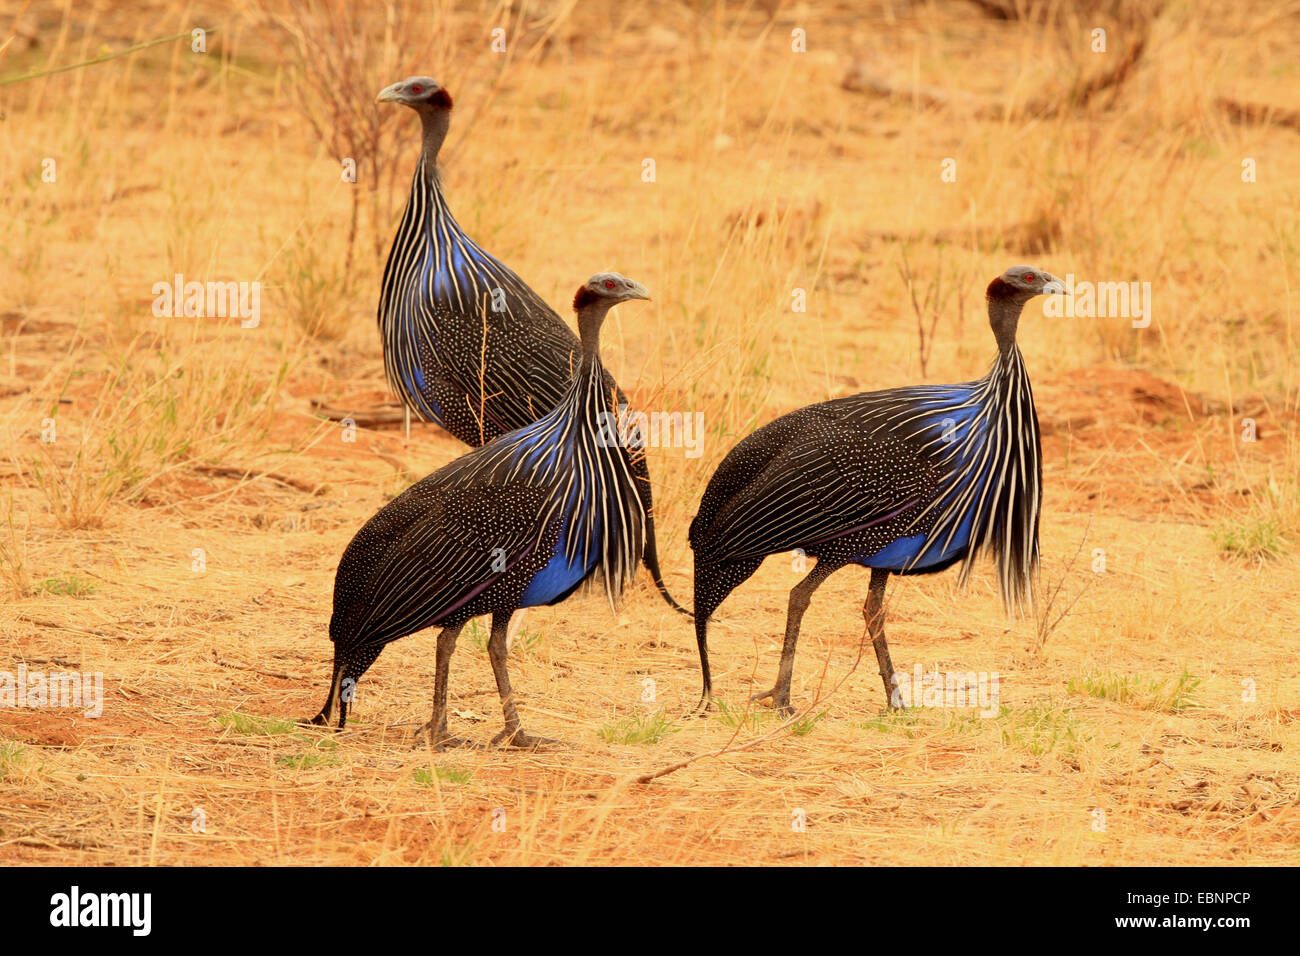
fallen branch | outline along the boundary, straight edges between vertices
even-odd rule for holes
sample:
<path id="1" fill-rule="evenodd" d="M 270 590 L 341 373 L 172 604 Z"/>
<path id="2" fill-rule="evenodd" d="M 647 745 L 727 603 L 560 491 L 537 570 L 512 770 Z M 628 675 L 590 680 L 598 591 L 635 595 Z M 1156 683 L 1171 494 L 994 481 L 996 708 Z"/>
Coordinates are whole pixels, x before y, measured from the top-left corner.
<path id="1" fill-rule="evenodd" d="M 47 619 L 30 616 L 20 611 L 16 616 L 20 619 L 40 627 L 68 631 L 106 638 L 113 638 L 118 636 L 97 630 L 78 627 L 73 625 L 51 621 Z"/>
<path id="2" fill-rule="evenodd" d="M 1300 111 L 1263 104 L 1238 101 L 1227 97 L 1216 98 L 1216 106 L 1225 111 L 1234 122 L 1273 125 L 1300 131 Z"/>
<path id="3" fill-rule="evenodd" d="M 292 681 L 301 681 L 307 679 L 302 677 L 296 677 L 280 672 L 267 671 L 247 665 L 227 661 L 219 657 L 214 649 L 212 655 L 212 660 L 220 666 L 232 669 L 238 669 L 252 672 L 263 676 Z"/>
<path id="4" fill-rule="evenodd" d="M 198 463 L 192 466 L 195 471 L 217 477 L 235 478 L 242 481 L 258 478 L 266 478 L 288 487 L 314 495 L 319 494 L 325 483 L 312 483 L 273 471 L 257 472 L 253 469 L 236 466 L 215 465 Z"/>
<path id="5" fill-rule="evenodd" d="M 861 92 L 901 101 L 912 101 L 925 107 L 971 113 L 976 119 L 988 120 L 1018 119 L 1028 117 L 1051 117 L 1088 104 L 1099 94 L 1109 90 L 1114 92 L 1106 106 L 1113 105 L 1120 89 L 1133 73 L 1146 49 L 1147 37 L 1141 34 L 1127 48 L 1117 64 L 1111 69 L 1077 81 L 1063 95 L 1031 101 L 1006 113 L 1003 106 L 986 100 L 982 103 L 969 93 L 946 90 L 932 86 L 894 84 L 860 61 L 854 61 L 841 81 L 841 87 L 852 92 Z M 1295 117 L 1300 123 L 1300 113 Z"/>
<path id="6" fill-rule="evenodd" d="M 311 399 L 312 413 L 334 421 L 350 420 L 358 427 L 369 428 L 402 424 L 405 420 L 405 411 L 403 406 L 395 403 L 388 403 L 358 410 L 348 410 L 329 407 L 323 399 Z"/>
<path id="7" fill-rule="evenodd" d="M 422 476 L 414 472 L 405 462 L 393 455 L 384 452 L 374 451 L 373 454 L 381 460 L 389 464 L 402 475 L 414 481 L 422 477 Z"/>

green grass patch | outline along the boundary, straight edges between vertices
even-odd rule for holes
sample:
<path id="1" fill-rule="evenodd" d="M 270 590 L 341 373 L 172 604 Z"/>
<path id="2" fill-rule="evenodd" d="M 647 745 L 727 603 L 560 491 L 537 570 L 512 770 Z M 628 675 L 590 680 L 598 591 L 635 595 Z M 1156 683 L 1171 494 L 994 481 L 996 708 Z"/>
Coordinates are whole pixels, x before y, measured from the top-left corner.
<path id="1" fill-rule="evenodd" d="M 36 585 L 37 589 L 51 594 L 78 597 L 87 596 L 95 592 L 97 586 L 93 581 L 71 574 L 61 577 L 53 577 L 45 579 Z"/>
<path id="2" fill-rule="evenodd" d="M 814 728 L 826 715 L 828 711 L 824 710 L 815 714 L 809 714 L 797 720 L 790 725 L 790 729 L 791 733 L 797 736 L 807 736 Z"/>
<path id="3" fill-rule="evenodd" d="M 1227 555 L 1257 561 L 1272 560 L 1281 556 L 1287 547 L 1281 521 L 1275 516 L 1250 515 L 1234 521 L 1222 523 L 1211 532 L 1212 541 L 1221 552 Z"/>
<path id="4" fill-rule="evenodd" d="M 1185 670 L 1175 677 L 1153 677 L 1134 674 L 1096 673 L 1068 680 L 1066 686 L 1067 693 L 1088 696 L 1156 711 L 1177 712 L 1199 706 L 1194 695 L 1202 681 Z"/>
<path id="5" fill-rule="evenodd" d="M 26 748 L 17 743 L 0 743 L 0 781 L 5 780 L 21 761 Z"/>
<path id="6" fill-rule="evenodd" d="M 911 738 L 918 736 L 925 728 L 917 725 L 922 724 L 922 716 L 918 709 L 910 709 L 903 711 L 891 711 L 878 717 L 872 718 L 862 722 L 859 727 L 883 733 L 896 733 Z"/>
<path id="7" fill-rule="evenodd" d="M 769 709 L 759 707 L 748 701 L 742 707 L 734 707 L 721 698 L 714 698 L 718 709 L 718 718 L 721 723 L 733 729 L 746 729 L 757 732 L 774 717 L 774 712 Z"/>
<path id="8" fill-rule="evenodd" d="M 1023 708 L 1015 709 L 1003 707 L 996 718 L 987 721 L 997 727 L 1004 745 L 1038 756 L 1059 752 L 1068 756 L 1074 756 L 1083 742 L 1078 723 L 1069 708 L 1059 705 L 1035 703 Z"/>
<path id="9" fill-rule="evenodd" d="M 540 632 L 531 632 L 519 630 L 510 641 L 509 653 L 521 657 L 527 657 L 544 635 Z M 469 622 L 464 633 L 465 638 L 471 647 L 480 653 L 486 653 L 488 641 L 490 637 L 490 628 L 481 625 L 476 619 Z"/>
<path id="10" fill-rule="evenodd" d="M 454 784 L 466 784 L 472 777 L 472 772 L 467 770 L 458 770 L 442 767 L 419 768 L 414 771 L 413 778 L 415 783 L 424 786 L 432 786 L 436 780 Z"/>
<path id="11" fill-rule="evenodd" d="M 232 729 L 235 733 L 254 735 L 280 735 L 292 733 L 298 729 L 298 725 L 293 721 L 282 719 L 256 716 L 232 711 L 219 716 L 219 722 L 223 728 Z"/>
<path id="12" fill-rule="evenodd" d="M 662 710 L 651 714 L 631 714 L 598 729 L 598 734 L 606 743 L 628 744 L 656 744 L 668 735 L 681 730 Z"/>
<path id="13" fill-rule="evenodd" d="M 336 741 L 327 738 L 318 741 L 314 744 L 313 749 L 300 754 L 282 756 L 277 762 L 281 765 L 296 770 L 307 770 L 327 766 L 336 766 L 340 763 L 337 754 L 338 745 Z"/>

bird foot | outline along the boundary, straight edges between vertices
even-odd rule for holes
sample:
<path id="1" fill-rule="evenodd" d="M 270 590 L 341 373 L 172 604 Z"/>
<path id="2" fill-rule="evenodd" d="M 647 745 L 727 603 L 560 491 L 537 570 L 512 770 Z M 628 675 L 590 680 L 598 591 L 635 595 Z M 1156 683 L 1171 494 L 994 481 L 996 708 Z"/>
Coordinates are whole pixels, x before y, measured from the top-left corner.
<path id="1" fill-rule="evenodd" d="M 519 729 L 512 732 L 507 729 L 500 732 L 491 740 L 491 746 L 500 746 L 514 749 L 535 750 L 564 746 L 563 741 L 537 736 L 531 736 Z"/>
<path id="2" fill-rule="evenodd" d="M 434 731 L 430 723 L 425 723 L 416 733 L 413 749 L 427 748 L 436 751 L 442 751 L 455 748 L 472 748 L 476 746 L 474 742 L 464 738 L 454 737 L 448 734 L 445 725 Z"/>
<path id="3" fill-rule="evenodd" d="M 772 703 L 772 709 L 784 718 L 793 715 L 794 710 L 789 701 L 788 691 L 775 687 L 767 691 L 750 697 L 750 702 L 757 703 L 770 699 Z"/>
<path id="4" fill-rule="evenodd" d="M 702 696 L 698 703 L 685 715 L 689 717 L 705 717 L 710 712 L 716 709 L 712 696 Z"/>

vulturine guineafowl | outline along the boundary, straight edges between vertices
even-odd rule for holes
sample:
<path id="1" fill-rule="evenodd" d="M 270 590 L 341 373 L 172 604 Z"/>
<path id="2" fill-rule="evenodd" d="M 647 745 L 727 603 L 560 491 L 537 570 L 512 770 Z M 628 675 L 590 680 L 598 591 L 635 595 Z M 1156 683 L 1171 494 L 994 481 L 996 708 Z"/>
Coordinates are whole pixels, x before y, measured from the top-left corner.
<path id="1" fill-rule="evenodd" d="M 383 89 L 376 101 L 401 103 L 417 112 L 422 124 L 422 148 L 409 199 L 385 267 L 378 318 L 389 385 L 420 418 L 437 423 L 474 448 L 505 432 L 524 427 L 552 409 L 564 394 L 582 349 L 579 340 L 562 320 L 521 278 L 469 238 L 452 217 L 436 170 L 438 155 L 449 128 L 452 97 L 430 77 L 414 76 Z M 644 448 L 624 447 L 647 518 L 644 562 L 664 600 L 676 610 L 689 615 L 669 594 L 660 571 L 652 506 L 652 490 Z M 606 388 L 618 390 L 613 378 L 605 372 Z M 619 405 L 628 404 L 621 390 L 617 391 Z"/>
<path id="2" fill-rule="evenodd" d="M 864 611 L 888 701 L 896 706 L 894 674 L 884 632 L 884 593 L 889 574 L 934 573 L 960 562 L 963 582 L 980 553 L 992 553 L 1002 597 L 1009 610 L 1031 603 L 1038 562 L 1038 529 L 1041 488 L 1040 438 L 1030 383 L 1015 336 L 1025 302 L 1039 294 L 1064 292 L 1061 282 L 1038 268 L 1018 265 L 991 282 L 987 289 L 988 315 L 1000 352 L 989 373 L 978 381 L 954 385 L 902 387 L 823 402 L 784 415 L 742 440 L 726 457 L 709 481 L 688 535 L 694 555 L 695 626 L 703 676 L 702 707 L 708 708 L 712 695 L 706 630 L 710 614 L 772 554 L 800 550 L 817 562 L 790 594 L 785 637 L 775 686 L 754 699 L 769 699 L 780 712 L 790 713 L 790 684 L 801 619 L 815 590 L 837 569 L 853 563 L 872 569 Z"/>
<path id="3" fill-rule="evenodd" d="M 433 714 L 423 731 L 437 747 L 463 743 L 447 734 L 446 713 L 449 662 L 460 630 L 473 617 L 492 614 L 488 651 L 503 706 L 505 728 L 492 742 L 527 748 L 540 742 L 521 731 L 507 671 L 507 626 L 515 609 L 559 603 L 589 579 L 600 576 L 612 606 L 641 562 L 648 519 L 625 453 L 601 430 L 602 414 L 612 410 L 616 394 L 598 356 L 599 331 L 609 309 L 619 301 L 650 298 L 642 286 L 614 272 L 593 275 L 574 298 L 582 347 L 569 386 L 552 409 L 533 422 L 496 438 L 411 486 L 372 517 L 348 545 L 337 571 L 330 636 L 334 644 L 334 669 L 327 702 L 313 723 L 328 725 L 337 713 L 339 727 L 344 726 L 350 692 L 387 643 L 428 627 L 438 626 Z"/>

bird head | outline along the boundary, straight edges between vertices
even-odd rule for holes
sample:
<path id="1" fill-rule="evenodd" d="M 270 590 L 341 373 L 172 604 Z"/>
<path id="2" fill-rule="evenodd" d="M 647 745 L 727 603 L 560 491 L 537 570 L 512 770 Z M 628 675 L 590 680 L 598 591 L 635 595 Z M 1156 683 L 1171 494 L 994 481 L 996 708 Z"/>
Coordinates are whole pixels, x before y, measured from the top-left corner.
<path id="1" fill-rule="evenodd" d="M 574 299 L 574 310 L 579 311 L 590 305 L 603 302 L 607 307 L 632 299 L 640 299 L 649 300 L 650 296 L 644 286 L 615 272 L 602 272 L 594 275 L 582 286 L 578 289 Z"/>
<path id="2" fill-rule="evenodd" d="M 1032 297 L 1042 294 L 1065 294 L 1066 290 L 1063 282 L 1048 272 L 1032 266 L 1020 265 L 1012 267 L 990 283 L 986 292 L 986 297 L 991 300 L 1002 299 L 1016 299 L 1022 304 Z"/>
<path id="3" fill-rule="evenodd" d="M 376 103 L 395 102 L 410 107 L 418 112 L 426 110 L 450 110 L 452 106 L 452 99 L 449 93 L 430 77 L 424 76 L 413 76 L 384 88 L 376 98 Z"/>

